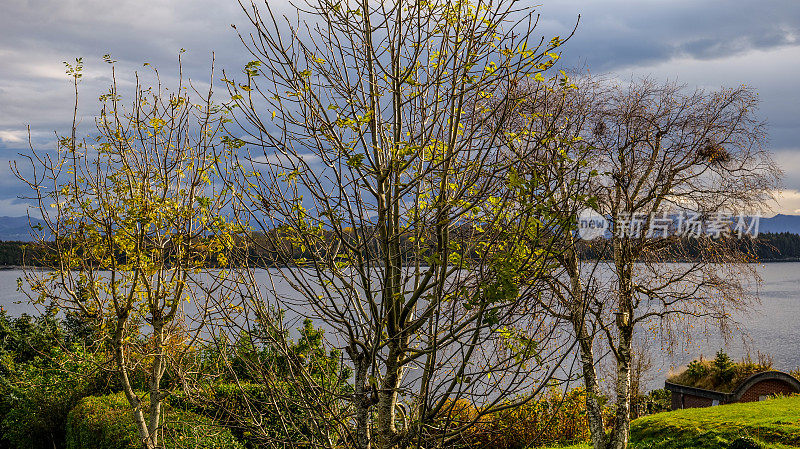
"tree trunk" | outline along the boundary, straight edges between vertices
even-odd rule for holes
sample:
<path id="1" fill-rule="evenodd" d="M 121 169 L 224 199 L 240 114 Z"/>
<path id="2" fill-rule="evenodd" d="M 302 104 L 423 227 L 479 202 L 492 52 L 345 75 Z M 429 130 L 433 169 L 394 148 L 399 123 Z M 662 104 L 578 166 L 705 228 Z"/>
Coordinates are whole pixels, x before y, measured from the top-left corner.
<path id="1" fill-rule="evenodd" d="M 615 234 L 613 253 L 617 276 L 617 286 L 618 304 L 615 323 L 618 333 L 618 341 L 615 353 L 617 368 L 615 389 L 616 401 L 614 424 L 609 440 L 608 449 L 626 449 L 629 441 L 630 413 L 631 359 L 632 361 L 631 349 L 633 333 L 633 302 L 634 298 L 633 289 L 632 258 L 630 254 L 630 244 L 626 237 Z M 619 215 L 618 208 L 615 208 L 615 216 Z"/>
<path id="2" fill-rule="evenodd" d="M 620 331 L 620 341 L 617 349 L 617 353 L 616 410 L 614 426 L 611 437 L 611 449 L 626 449 L 628 444 L 630 425 L 630 405 L 631 363 L 631 333 L 629 327 L 625 326 Z"/>
<path id="3" fill-rule="evenodd" d="M 156 444 L 152 440 L 147 421 L 143 413 L 141 402 L 133 390 L 128 374 L 123 341 L 124 328 L 127 318 L 122 316 L 118 322 L 113 341 L 115 359 L 123 391 L 131 407 L 138 434 L 144 449 L 156 449 Z"/>
<path id="4" fill-rule="evenodd" d="M 150 385 L 149 398 L 150 402 L 148 422 L 147 426 L 151 442 L 154 447 L 158 445 L 161 410 L 163 399 L 162 393 L 160 387 L 160 382 L 163 376 L 165 368 L 164 363 L 164 346 L 165 336 L 162 322 L 156 321 L 153 325 L 154 350 L 153 363 L 150 376 Z"/>
<path id="5" fill-rule="evenodd" d="M 354 444 L 357 449 L 371 449 L 371 441 L 369 417 L 370 409 L 373 403 L 372 392 L 367 385 L 367 374 L 369 366 L 366 355 L 353 351 L 348 348 L 348 354 L 354 364 L 354 390 L 353 397 L 355 412 L 355 439 Z"/>
<path id="6" fill-rule="evenodd" d="M 607 441 L 605 431 L 602 408 L 599 399 L 601 395 L 594 363 L 593 346 L 593 339 L 588 333 L 586 329 L 585 322 L 573 322 L 577 334 L 580 351 L 582 369 L 586 393 L 587 418 L 589 426 L 592 443 L 595 449 L 606 449 L 606 445 Z"/>
<path id="7" fill-rule="evenodd" d="M 631 274 L 628 266 L 622 266 L 620 272 L 619 310 L 616 316 L 616 324 L 619 336 L 618 344 L 615 352 L 617 365 L 615 392 L 616 396 L 616 405 L 614 425 L 610 439 L 610 449 L 626 449 L 628 444 L 630 427 L 631 371 L 632 352 L 631 350 L 633 333 L 632 312 Z"/>
<path id="8" fill-rule="evenodd" d="M 383 449 L 395 447 L 397 438 L 396 417 L 396 407 L 398 395 L 398 391 L 402 377 L 402 369 L 400 365 L 400 349 L 391 347 L 387 358 L 386 371 L 378 396 L 377 415 L 377 423 L 376 447 Z"/>
<path id="9" fill-rule="evenodd" d="M 570 276 L 571 322 L 578 342 L 581 360 L 581 365 L 585 388 L 587 416 L 591 438 L 594 449 L 606 449 L 607 441 L 602 409 L 599 399 L 601 395 L 595 367 L 595 361 L 593 352 L 594 336 L 589 333 L 586 322 L 589 311 L 580 275 L 580 268 L 579 259 L 575 250 L 570 250 L 567 256 L 568 263 L 567 268 Z M 568 242 L 570 248 L 574 248 L 574 239 Z"/>

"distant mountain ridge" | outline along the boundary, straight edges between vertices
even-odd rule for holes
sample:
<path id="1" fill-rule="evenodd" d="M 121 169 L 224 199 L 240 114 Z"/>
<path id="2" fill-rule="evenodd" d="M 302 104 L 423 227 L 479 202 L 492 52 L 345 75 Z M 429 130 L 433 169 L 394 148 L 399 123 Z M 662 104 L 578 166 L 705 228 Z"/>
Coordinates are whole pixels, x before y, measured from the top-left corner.
<path id="1" fill-rule="evenodd" d="M 40 220 L 35 218 L 0 216 L 0 241 L 33 241 L 32 235 L 31 224 L 39 224 L 44 223 Z M 779 233 L 786 232 L 800 235 L 800 215 L 796 215 L 778 214 L 770 218 L 761 218 L 759 224 L 759 233 Z"/>
<path id="2" fill-rule="evenodd" d="M 770 218 L 762 217 L 758 220 L 758 226 L 757 230 L 759 234 L 768 233 L 776 234 L 785 233 L 800 235 L 800 215 L 778 214 Z M 579 228 L 588 226 L 590 233 L 595 232 L 599 232 L 598 236 L 609 238 L 611 230 L 607 222 L 608 218 L 596 213 L 591 213 L 584 217 L 579 217 Z M 680 215 L 674 214 L 664 217 L 672 221 L 674 226 L 678 226 Z M 732 223 L 732 227 L 736 224 L 737 216 L 728 216 Z M 752 217 L 746 219 L 746 225 L 749 227 L 752 222 Z M 592 227 L 592 221 L 596 221 Z M 591 230 L 594 227 L 597 231 Z M 580 232 L 583 229 L 579 229 L 579 236 Z"/>
<path id="3" fill-rule="evenodd" d="M 793 215 L 779 214 L 769 218 L 761 218 L 759 225 L 759 233 L 779 233 L 786 232 L 796 234 L 800 234 L 800 215 Z"/>
<path id="4" fill-rule="evenodd" d="M 44 223 L 41 220 L 24 216 L 20 217 L 16 217 L 0 216 L 0 241 L 32 241 L 33 239 L 31 225 L 40 224 Z"/>

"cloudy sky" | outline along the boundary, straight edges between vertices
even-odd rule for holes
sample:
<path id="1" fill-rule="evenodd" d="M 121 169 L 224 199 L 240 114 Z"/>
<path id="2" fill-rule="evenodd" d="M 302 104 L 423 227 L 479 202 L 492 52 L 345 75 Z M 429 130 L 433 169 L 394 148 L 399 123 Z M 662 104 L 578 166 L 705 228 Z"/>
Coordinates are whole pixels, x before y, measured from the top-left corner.
<path id="1" fill-rule="evenodd" d="M 28 150 L 28 125 L 36 148 L 53 147 L 55 132 L 66 133 L 72 117 L 71 89 L 62 62 L 83 56 L 87 68 L 81 85 L 83 125 L 88 125 L 97 109 L 97 97 L 108 86 L 110 71 L 101 56 L 109 52 L 118 62 L 118 77 L 126 80 L 147 61 L 168 75 L 175 69 L 178 51 L 184 47 L 184 71 L 197 80 L 207 80 L 213 51 L 218 69 L 237 71 L 248 59 L 231 23 L 246 31 L 244 16 L 235 0 L 0 0 L 0 213 L 0 217 L 25 215 L 26 205 L 18 197 L 26 191 L 10 173 L 7 165 Z M 769 124 L 769 146 L 785 173 L 781 197 L 773 212 L 800 214 L 800 28 L 800 4 L 797 0 L 727 1 L 669 0 L 541 0 L 539 33 L 548 37 L 568 34 L 581 14 L 577 35 L 564 47 L 564 62 L 571 67 L 586 67 L 596 74 L 609 74 L 623 78 L 650 76 L 660 80 L 677 80 L 692 87 L 715 88 L 748 84 L 758 91 L 762 101 L 760 114 Z M 270 0 L 270 4 L 285 8 L 284 0 Z"/>

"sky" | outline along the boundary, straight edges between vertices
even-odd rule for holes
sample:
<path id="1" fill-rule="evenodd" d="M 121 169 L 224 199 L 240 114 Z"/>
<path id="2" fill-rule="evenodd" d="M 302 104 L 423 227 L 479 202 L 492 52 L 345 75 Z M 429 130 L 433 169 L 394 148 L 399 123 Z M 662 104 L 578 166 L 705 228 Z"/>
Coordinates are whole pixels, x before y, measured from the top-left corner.
<path id="1" fill-rule="evenodd" d="M 82 56 L 85 66 L 81 89 L 79 119 L 87 130 L 98 107 L 97 98 L 110 84 L 110 68 L 101 58 L 108 53 L 117 61 L 117 77 L 123 87 L 130 86 L 134 71 L 148 72 L 145 62 L 159 68 L 162 78 L 169 80 L 176 73 L 178 51 L 186 49 L 182 56 L 184 73 L 198 83 L 208 82 L 213 53 L 216 80 L 222 77 L 222 70 L 238 73 L 249 59 L 232 24 L 247 32 L 246 18 L 237 0 L 0 0 L 0 216 L 20 216 L 26 214 L 25 186 L 10 173 L 9 164 L 29 153 L 28 126 L 33 147 L 41 150 L 54 147 L 56 133 L 67 134 L 72 118 L 72 91 L 62 63 Z M 581 15 L 576 35 L 562 48 L 564 65 L 589 69 L 592 73 L 626 79 L 648 76 L 661 81 L 677 81 L 691 88 L 715 89 L 746 84 L 757 91 L 761 100 L 759 116 L 768 123 L 768 147 L 785 173 L 772 213 L 800 214 L 800 19 L 800 0 L 730 0 L 726 1 L 670 0 L 536 0 L 541 18 L 536 33 L 547 37 L 568 35 Z M 291 11 L 285 0 L 269 2 L 277 10 Z"/>

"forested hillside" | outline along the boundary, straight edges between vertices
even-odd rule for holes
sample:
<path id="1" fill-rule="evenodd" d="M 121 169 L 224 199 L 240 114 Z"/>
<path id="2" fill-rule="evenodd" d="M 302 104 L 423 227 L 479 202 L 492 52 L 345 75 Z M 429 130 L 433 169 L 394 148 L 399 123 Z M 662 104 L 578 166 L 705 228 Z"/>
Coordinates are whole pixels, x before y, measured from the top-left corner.
<path id="1" fill-rule="evenodd" d="M 738 244 L 752 255 L 754 261 L 787 261 L 800 260 L 800 235 L 792 233 L 785 232 L 781 233 L 770 233 L 760 234 L 758 238 L 737 240 Z M 27 265 L 32 266 L 42 266 L 41 257 L 43 253 L 40 245 L 35 243 L 15 241 L 0 241 L 0 267 L 11 267 Z M 251 247 L 247 252 L 249 265 L 268 266 L 273 265 L 273 260 L 268 239 L 261 239 L 263 244 Z M 583 241 L 581 250 L 582 258 L 587 259 L 604 258 L 608 257 L 601 241 L 593 241 L 591 247 Z M 675 241 L 673 254 L 682 254 L 681 259 L 686 259 L 685 254 L 695 258 L 699 254 L 695 251 L 696 243 L 685 239 Z M 304 257 L 304 253 L 298 250 L 297 259 Z"/>

